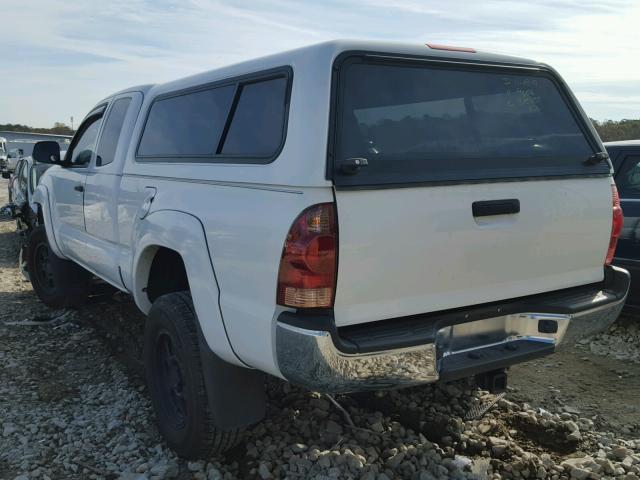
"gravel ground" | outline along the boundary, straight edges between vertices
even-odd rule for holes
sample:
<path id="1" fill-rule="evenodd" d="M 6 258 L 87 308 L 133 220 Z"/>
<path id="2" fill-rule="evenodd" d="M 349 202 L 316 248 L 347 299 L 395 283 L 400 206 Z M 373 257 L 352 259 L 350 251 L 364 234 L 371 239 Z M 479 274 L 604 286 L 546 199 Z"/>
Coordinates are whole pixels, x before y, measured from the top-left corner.
<path id="1" fill-rule="evenodd" d="M 573 350 L 512 368 L 508 395 L 499 398 L 463 382 L 396 391 L 336 397 L 346 414 L 324 396 L 298 389 L 275 379 L 268 380 L 268 418 L 248 432 L 246 441 L 222 457 L 188 463 L 175 457 L 159 437 L 141 374 L 141 334 L 145 320 L 125 295 L 97 297 L 80 309 L 54 312 L 41 305 L 16 269 L 18 238 L 12 221 L 0 221 L 0 468 L 0 479 L 228 479 L 386 479 L 538 478 L 639 480 L 640 468 L 640 321 L 626 316 L 607 333 L 586 341 Z M 0 183 L 0 205 L 4 200 L 5 182 Z"/>
<path id="2" fill-rule="evenodd" d="M 640 364 L 640 337 L 640 319 L 631 317 L 624 317 L 606 333 L 595 338 L 582 341 L 582 345 L 592 353 L 597 355 L 604 356 L 636 364 Z"/>

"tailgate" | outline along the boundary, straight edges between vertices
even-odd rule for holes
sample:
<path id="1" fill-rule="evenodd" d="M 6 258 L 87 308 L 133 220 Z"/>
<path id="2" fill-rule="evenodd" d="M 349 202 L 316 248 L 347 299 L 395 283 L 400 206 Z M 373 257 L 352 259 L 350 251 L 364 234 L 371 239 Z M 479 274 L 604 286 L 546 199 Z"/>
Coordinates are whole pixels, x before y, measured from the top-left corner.
<path id="1" fill-rule="evenodd" d="M 330 172 L 334 182 L 339 229 L 339 261 L 334 309 L 336 325 L 341 326 L 468 306 L 556 290 L 601 281 L 611 231 L 612 211 L 610 165 L 606 162 L 584 162 L 602 148 L 585 123 L 584 115 L 560 80 L 549 70 L 508 66 L 444 65 L 405 59 L 373 58 L 355 55 L 339 64 Z"/>
<path id="2" fill-rule="evenodd" d="M 609 241 L 611 226 L 611 199 L 610 178 L 604 177 L 378 190 L 336 191 L 340 240 L 338 279 L 334 309 L 337 326 L 461 307 L 545 292 L 601 281 L 603 277 L 603 263 Z M 519 199 L 521 212 L 515 214 L 473 217 L 472 202 L 498 199 Z"/>

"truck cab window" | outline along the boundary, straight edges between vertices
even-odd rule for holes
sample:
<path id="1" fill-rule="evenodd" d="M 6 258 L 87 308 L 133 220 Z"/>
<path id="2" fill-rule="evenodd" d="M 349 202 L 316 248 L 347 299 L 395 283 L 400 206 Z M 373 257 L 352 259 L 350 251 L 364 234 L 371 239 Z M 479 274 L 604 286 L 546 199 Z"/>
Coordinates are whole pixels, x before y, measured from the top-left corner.
<path id="1" fill-rule="evenodd" d="M 102 116 L 96 116 L 88 120 L 83 127 L 81 127 L 82 132 L 75 145 L 72 146 L 68 155 L 65 157 L 69 159 L 69 166 L 74 167 L 84 167 L 88 165 L 92 157 L 95 150 L 96 142 L 100 127 L 102 118 Z"/>
<path id="2" fill-rule="evenodd" d="M 105 124 L 98 148 L 96 160 L 96 166 L 104 166 L 113 162 L 117 146 L 129 106 L 131 102 L 131 97 L 116 100 L 113 105 Z"/>

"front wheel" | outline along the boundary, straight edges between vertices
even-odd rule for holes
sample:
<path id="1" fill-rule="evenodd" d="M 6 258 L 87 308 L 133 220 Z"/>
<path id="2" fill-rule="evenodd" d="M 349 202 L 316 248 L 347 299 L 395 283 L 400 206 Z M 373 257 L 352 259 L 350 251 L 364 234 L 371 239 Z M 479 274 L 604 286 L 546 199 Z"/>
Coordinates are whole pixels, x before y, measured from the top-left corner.
<path id="1" fill-rule="evenodd" d="M 89 291 L 90 274 L 80 266 L 70 261 L 59 258 L 50 248 L 44 226 L 40 225 L 34 228 L 29 236 L 27 250 L 27 269 L 31 283 L 38 298 L 49 307 L 56 308 L 61 308 L 79 305 L 85 301 Z"/>
<path id="2" fill-rule="evenodd" d="M 189 292 L 177 292 L 163 295 L 154 301 L 148 316 L 145 329 L 144 350 L 145 375 L 155 412 L 159 430 L 171 448 L 181 457 L 194 459 L 205 458 L 213 454 L 224 452 L 238 443 L 241 438 L 242 429 L 220 430 L 214 426 L 206 389 L 198 339 L 197 319 Z"/>

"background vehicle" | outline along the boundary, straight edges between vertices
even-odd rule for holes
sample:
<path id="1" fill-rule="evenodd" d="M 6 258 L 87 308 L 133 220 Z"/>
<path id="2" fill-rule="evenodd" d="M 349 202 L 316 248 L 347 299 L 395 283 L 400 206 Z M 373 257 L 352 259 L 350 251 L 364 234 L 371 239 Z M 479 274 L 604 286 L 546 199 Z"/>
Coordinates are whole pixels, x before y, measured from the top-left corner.
<path id="1" fill-rule="evenodd" d="M 22 157 L 30 156 L 34 145 L 37 141 L 53 140 L 59 143 L 62 150 L 67 150 L 71 137 L 67 135 L 48 134 L 27 132 L 4 131 L 0 131 L 0 137 L 4 138 L 6 142 L 5 148 L 6 152 L 12 151 L 12 163 L 10 171 L 13 172 L 18 159 Z"/>
<path id="2" fill-rule="evenodd" d="M 631 275 L 631 286 L 625 309 L 640 311 L 640 140 L 630 140 L 628 141 L 608 142 L 604 144 L 611 158 L 615 172 L 615 177 L 625 218 L 624 226 L 619 239 L 614 263 L 630 271 Z"/>
<path id="3" fill-rule="evenodd" d="M 19 159 L 14 175 L 4 176 L 10 179 L 8 185 L 10 203 L 13 204 L 14 216 L 18 222 L 18 231 L 29 231 L 36 225 L 37 209 L 37 204 L 33 202 L 33 195 L 41 176 L 52 164 L 36 163 L 31 156 Z"/>
<path id="4" fill-rule="evenodd" d="M 6 167 L 7 155 L 7 150 L 6 146 L 7 142 L 5 137 L 0 137 L 0 171 L 4 171 Z"/>
<path id="5" fill-rule="evenodd" d="M 17 229 L 24 239 L 19 254 L 19 266 L 24 276 L 28 278 L 26 259 L 27 238 L 30 233 L 38 224 L 38 208 L 37 204 L 33 202 L 33 195 L 41 176 L 47 169 L 51 167 L 51 164 L 36 164 L 30 155 L 19 160 L 14 175 L 3 171 L 3 177 L 9 179 L 8 186 L 9 205 L 4 207 L 4 211 L 9 211 L 11 215 L 16 221 Z"/>
<path id="6" fill-rule="evenodd" d="M 91 272 L 131 295 L 148 318 L 145 335 L 146 378 L 162 434 L 179 455 L 197 457 L 228 448 L 238 440 L 240 429 L 265 415 L 263 371 L 316 391 L 337 393 L 400 387 L 473 376 L 489 388 L 504 388 L 506 366 L 553 353 L 558 346 L 607 328 L 620 313 L 630 283 L 626 270 L 610 266 L 622 220 L 608 157 L 590 122 L 558 74 L 547 66 L 524 59 L 437 47 L 361 42 L 330 42 L 207 72 L 163 85 L 134 87 L 101 100 L 81 124 L 63 161 L 56 142 L 39 142 L 32 153 L 37 162 L 55 162 L 42 178 L 34 196 L 46 228 L 36 226 L 29 238 L 28 264 L 35 293 L 47 304 L 58 307 L 83 302 Z"/>
<path id="7" fill-rule="evenodd" d="M 10 173 L 16 172 L 15 171 L 19 160 L 24 157 L 24 150 L 20 148 L 12 148 L 7 153 L 6 170 Z"/>

